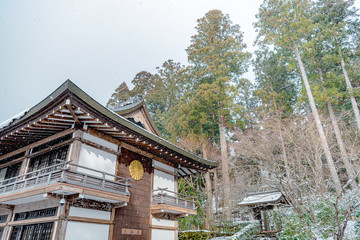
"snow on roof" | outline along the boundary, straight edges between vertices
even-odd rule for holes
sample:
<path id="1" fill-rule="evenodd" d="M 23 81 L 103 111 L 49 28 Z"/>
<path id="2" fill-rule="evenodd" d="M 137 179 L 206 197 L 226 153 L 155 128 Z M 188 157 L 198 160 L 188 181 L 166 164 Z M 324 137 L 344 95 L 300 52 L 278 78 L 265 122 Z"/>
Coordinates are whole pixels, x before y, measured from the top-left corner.
<path id="1" fill-rule="evenodd" d="M 0 129 L 7 127 L 13 122 L 18 119 L 22 118 L 29 110 L 31 108 L 28 108 L 18 113 L 12 117 L 8 119 L 1 123 L 0 124 Z"/>
<path id="2" fill-rule="evenodd" d="M 276 202 L 280 200 L 282 196 L 281 192 L 265 192 L 263 193 L 259 193 L 253 194 L 248 196 L 239 203 L 238 205 L 242 206 L 249 205 L 259 204 L 263 203 L 267 203 Z"/>
<path id="3" fill-rule="evenodd" d="M 117 111 L 129 108 L 133 106 L 135 106 L 141 102 L 143 101 L 143 97 L 141 95 L 137 95 L 133 97 L 132 97 L 127 100 L 123 102 L 122 102 L 113 108 L 114 111 Z"/>

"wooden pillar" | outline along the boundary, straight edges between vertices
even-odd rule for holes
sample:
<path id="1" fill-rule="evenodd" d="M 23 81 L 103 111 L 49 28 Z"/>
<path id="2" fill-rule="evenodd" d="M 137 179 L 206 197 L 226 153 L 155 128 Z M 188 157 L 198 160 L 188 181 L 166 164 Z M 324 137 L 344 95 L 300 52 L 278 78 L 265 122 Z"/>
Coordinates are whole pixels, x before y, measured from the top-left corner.
<path id="1" fill-rule="evenodd" d="M 70 204 L 67 200 L 65 204 L 65 205 L 60 207 L 60 210 L 59 219 L 55 235 L 55 240 L 64 240 L 65 238 L 67 223 L 67 219 L 69 212 L 70 208 Z"/>
<path id="2" fill-rule="evenodd" d="M 27 150 L 26 150 L 25 154 L 25 158 L 22 162 L 21 169 L 20 167 L 19 175 L 22 175 L 26 173 L 27 171 L 30 159 L 29 156 L 32 152 L 32 148 Z"/>
<path id="3" fill-rule="evenodd" d="M 115 235 L 114 233 L 115 215 L 116 209 L 114 206 L 111 211 L 111 216 L 110 220 L 113 222 L 110 224 L 109 231 L 108 240 L 113 240 Z"/>
<path id="4" fill-rule="evenodd" d="M 263 213 L 264 229 L 264 231 L 268 231 L 270 230 L 269 227 L 269 221 L 267 209 L 266 211 L 264 208 Z"/>
<path id="5" fill-rule="evenodd" d="M 177 170 L 175 170 L 174 183 L 175 187 L 174 185 L 174 189 L 175 193 L 178 193 L 178 181 L 177 174 Z M 178 240 L 178 220 L 176 217 L 175 222 L 175 226 L 176 228 L 174 232 L 175 232 L 175 238 L 173 239 Z"/>
<path id="6" fill-rule="evenodd" d="M 79 159 L 82 143 L 80 140 L 75 140 L 71 145 L 71 150 L 69 160 L 71 160 L 73 164 L 77 164 L 79 163 Z M 83 136 L 83 131 L 79 130 L 76 130 L 73 134 L 73 138 L 76 138 L 81 139 Z M 76 171 L 77 169 L 76 168 L 78 167 L 71 165 L 70 166 L 71 170 L 72 170 Z"/>
<path id="7" fill-rule="evenodd" d="M 6 224 L 7 224 L 4 228 L 2 235 L 1 240 L 5 240 L 8 239 L 8 238 L 10 227 L 8 224 L 10 222 L 11 222 L 13 215 L 14 206 L 11 206 L 9 209 L 9 213 L 7 217 Z"/>

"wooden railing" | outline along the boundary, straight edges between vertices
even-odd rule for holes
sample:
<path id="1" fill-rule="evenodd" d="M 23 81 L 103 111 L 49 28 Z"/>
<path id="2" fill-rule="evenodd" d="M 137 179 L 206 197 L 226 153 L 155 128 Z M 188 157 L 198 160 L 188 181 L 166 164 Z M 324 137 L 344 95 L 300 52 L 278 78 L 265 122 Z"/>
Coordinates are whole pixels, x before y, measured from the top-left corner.
<path id="1" fill-rule="evenodd" d="M 194 202 L 194 197 L 189 197 L 185 195 L 181 194 L 171 191 L 167 190 L 167 188 L 159 188 L 152 191 L 152 203 L 155 204 L 167 204 L 180 207 L 188 208 L 194 210 L 196 209 L 195 200 Z"/>
<path id="2" fill-rule="evenodd" d="M 66 162 L 61 160 L 57 160 L 57 164 L 38 170 L 4 180 L 0 182 L 0 195 L 17 190 L 43 185 L 48 185 L 53 183 L 62 182 L 76 185 L 111 192 L 124 195 L 129 195 L 128 187 L 132 185 L 130 183 L 131 179 L 121 177 L 83 166 L 71 163 L 71 161 Z M 85 169 L 92 172 L 94 174 L 89 174 L 78 171 L 79 169 Z M 77 171 L 71 170 L 69 165 L 76 166 Z M 101 174 L 101 177 L 95 176 L 97 174 Z M 108 179 L 109 177 L 116 180 L 112 180 Z"/>

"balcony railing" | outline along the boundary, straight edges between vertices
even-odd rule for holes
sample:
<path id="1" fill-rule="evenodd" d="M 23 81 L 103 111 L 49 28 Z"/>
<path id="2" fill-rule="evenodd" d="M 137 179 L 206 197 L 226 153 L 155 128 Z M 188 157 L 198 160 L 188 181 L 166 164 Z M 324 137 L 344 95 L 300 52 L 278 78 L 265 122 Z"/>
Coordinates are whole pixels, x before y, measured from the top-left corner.
<path id="1" fill-rule="evenodd" d="M 38 170 L 4 180 L 0 182 L 0 195 L 19 190 L 26 190 L 26 188 L 36 187 L 42 185 L 48 185 L 54 183 L 66 183 L 114 193 L 124 195 L 129 195 L 128 187 L 132 185 L 129 183 L 131 180 L 83 166 L 71 163 L 71 161 L 66 162 L 61 160 L 57 160 L 57 164 Z M 77 169 L 84 169 L 89 172 L 90 171 L 94 174 L 89 174 L 76 171 L 70 169 L 70 165 L 77 167 Z M 113 178 L 116 180 L 110 180 L 107 178 Z M 94 176 L 97 174 L 103 177 Z"/>
<path id="2" fill-rule="evenodd" d="M 167 188 L 159 188 L 152 191 L 152 204 L 166 204 L 175 206 L 180 207 L 187 208 L 192 210 L 196 210 L 196 206 L 195 204 L 194 197 L 189 197 L 185 195 L 177 193 L 167 190 Z"/>

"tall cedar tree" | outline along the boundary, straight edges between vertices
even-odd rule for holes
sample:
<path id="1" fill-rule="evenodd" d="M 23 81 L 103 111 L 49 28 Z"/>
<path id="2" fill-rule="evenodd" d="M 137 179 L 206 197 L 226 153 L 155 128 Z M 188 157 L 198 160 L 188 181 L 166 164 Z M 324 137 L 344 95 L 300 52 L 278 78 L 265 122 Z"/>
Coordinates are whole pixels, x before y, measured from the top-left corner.
<path id="1" fill-rule="evenodd" d="M 257 15 L 258 20 L 255 25 L 258 32 L 258 42 L 260 39 L 263 43 L 272 44 L 284 48 L 290 49 L 294 52 L 307 95 L 320 138 L 332 179 L 337 193 L 341 193 L 341 186 L 336 167 L 335 166 L 320 118 L 312 92 L 300 52 L 308 36 L 314 32 L 314 25 L 311 20 L 311 3 L 307 0 L 265 0 L 261 6 Z"/>
<path id="2" fill-rule="evenodd" d="M 241 119 L 244 114 L 244 108 L 234 102 L 238 92 L 237 86 L 239 86 L 242 80 L 240 77 L 247 70 L 250 54 L 244 51 L 246 46 L 243 42 L 243 34 L 240 30 L 239 25 L 233 25 L 228 15 L 224 15 L 220 10 L 211 10 L 203 17 L 198 19 L 196 28 L 197 32 L 191 39 L 191 44 L 187 49 L 189 63 L 193 64 L 193 72 L 197 87 L 192 90 L 188 99 L 188 103 L 182 106 L 187 109 L 187 117 L 192 118 L 197 118 L 197 122 L 190 121 L 193 125 L 188 126 L 200 129 L 199 132 L 205 134 L 200 124 L 207 128 L 214 129 L 210 126 L 218 125 L 220 140 L 224 188 L 223 199 L 226 219 L 231 219 L 230 185 L 228 156 L 226 138 L 226 127 L 231 124 L 240 124 L 234 118 Z"/>
<path id="3" fill-rule="evenodd" d="M 256 75 L 255 83 L 256 89 L 253 94 L 261 101 L 257 110 L 262 115 L 258 118 L 264 121 L 270 119 L 274 119 L 276 123 L 276 131 L 278 134 L 278 138 L 281 144 L 282 157 L 285 167 L 286 179 L 289 179 L 291 175 L 283 133 L 283 118 L 291 115 L 297 99 L 297 90 L 296 83 L 297 77 L 289 63 L 291 60 L 289 57 L 289 51 L 285 49 L 276 49 L 273 51 L 264 46 L 257 51 L 256 52 L 256 59 L 253 61 Z"/>
<path id="4" fill-rule="evenodd" d="M 324 54 L 330 62 L 335 62 L 338 66 L 341 65 L 342 76 L 342 81 L 345 81 L 355 118 L 359 130 L 360 132 L 360 115 L 359 110 L 351 80 L 349 76 L 345 61 L 345 59 L 354 55 L 358 55 L 357 50 L 358 45 L 355 41 L 359 38 L 360 26 L 357 11 L 353 6 L 355 2 L 352 0 L 320 0 L 315 3 L 314 20 L 318 27 L 318 38 L 321 38 L 323 45 L 329 48 L 328 54 Z"/>

